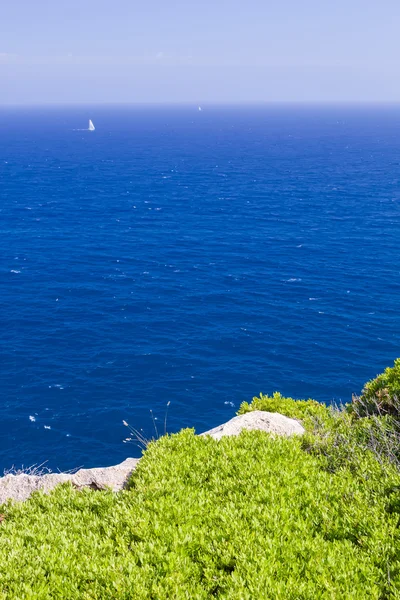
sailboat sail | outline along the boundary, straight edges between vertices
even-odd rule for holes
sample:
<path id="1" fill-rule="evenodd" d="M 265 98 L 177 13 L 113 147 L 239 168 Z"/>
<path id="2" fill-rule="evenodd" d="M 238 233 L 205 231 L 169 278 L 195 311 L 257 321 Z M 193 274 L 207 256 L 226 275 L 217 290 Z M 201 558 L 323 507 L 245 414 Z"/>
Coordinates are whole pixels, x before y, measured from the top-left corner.
<path id="1" fill-rule="evenodd" d="M 88 130 L 90 131 L 94 131 L 95 129 L 93 122 L 90 119 L 89 121 L 89 125 Z"/>

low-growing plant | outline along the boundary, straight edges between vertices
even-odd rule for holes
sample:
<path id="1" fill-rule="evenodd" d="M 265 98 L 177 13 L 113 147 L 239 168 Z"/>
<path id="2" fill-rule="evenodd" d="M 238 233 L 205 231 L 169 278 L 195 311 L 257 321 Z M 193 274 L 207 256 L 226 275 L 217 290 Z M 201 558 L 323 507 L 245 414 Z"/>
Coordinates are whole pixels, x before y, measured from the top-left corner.
<path id="1" fill-rule="evenodd" d="M 263 410 L 271 412 L 278 412 L 292 418 L 298 419 L 305 427 L 307 433 L 302 439 L 303 450 L 326 457 L 326 469 L 333 472 L 345 465 L 348 469 L 357 470 L 360 457 L 367 452 L 372 452 L 382 465 L 392 464 L 400 471 L 400 421 L 391 415 L 381 414 L 377 410 L 366 413 L 360 408 L 364 405 L 361 401 L 339 407 L 335 405 L 327 406 L 314 400 L 299 400 L 282 396 L 278 391 L 271 396 L 261 394 L 250 403 L 243 402 L 237 414 L 242 414 L 255 410 Z"/>
<path id="2" fill-rule="evenodd" d="M 273 412 L 277 412 L 286 416 L 292 418 L 302 421 L 306 428 L 313 428 L 316 421 L 325 423 L 331 419 L 331 409 L 324 404 L 318 402 L 312 399 L 304 400 L 299 400 L 289 397 L 284 397 L 280 392 L 274 392 L 272 396 L 260 394 L 260 397 L 254 397 L 251 403 L 245 402 L 242 403 L 237 414 L 243 414 L 251 411 L 258 410 Z"/>
<path id="3" fill-rule="evenodd" d="M 390 464 L 394 466 L 400 471 L 400 431 L 399 422 L 389 415 L 372 415 L 358 418 L 352 413 L 343 410 L 333 414 L 333 418 L 327 428 L 321 427 L 316 427 L 312 434 L 304 437 L 304 442 L 308 444 L 310 448 L 317 449 L 330 457 L 330 463 L 332 468 L 342 465 L 344 460 L 348 464 L 357 467 L 359 456 L 367 452 L 372 452 L 379 463 L 383 465 Z"/>
<path id="4" fill-rule="evenodd" d="M 326 470 L 326 459 L 322 454 L 305 452 L 300 438 L 276 438 L 259 431 L 243 432 L 239 437 L 227 437 L 217 441 L 209 437 L 195 436 L 193 431 L 186 430 L 150 443 L 131 479 L 130 489 L 118 494 L 88 490 L 78 492 L 68 485 L 59 487 L 48 496 L 38 492 L 22 505 L 9 503 L 1 508 L 4 518 L 0 525 L 0 599 L 13 599 L 162 600 L 207 599 L 211 598 L 252 600 L 256 599 L 293 600 L 337 599 L 378 600 L 399 598 L 400 580 L 400 532 L 398 527 L 400 508 L 400 477 L 394 468 L 384 470 L 371 452 L 361 456 L 358 471 L 353 472 L 344 465 L 333 472 Z"/>
<path id="5" fill-rule="evenodd" d="M 149 442 L 141 432 L 130 431 L 146 449 L 126 491 L 117 494 L 87 490 L 80 493 L 67 484 L 46 495 L 37 492 L 24 504 L 7 503 L 0 509 L 0 599 L 118 600 L 223 599 L 329 600 L 400 600 L 400 427 L 395 413 L 381 410 L 379 396 L 375 393 L 350 407 L 328 407 L 315 401 L 286 398 L 277 392 L 270 396 L 261 395 L 240 406 L 239 415 L 252 410 L 276 411 L 301 421 L 307 430 L 303 437 L 281 438 L 258 431 L 243 431 L 239 436 L 225 437 L 218 441 L 208 436 L 195 436 L 191 429 L 167 436 L 165 414 L 163 437 Z M 380 410 L 363 413 L 366 400 Z M 156 438 L 161 433 L 154 419 Z"/>
<path id="6" fill-rule="evenodd" d="M 354 396 L 351 404 L 348 409 L 359 417 L 368 416 L 372 414 L 382 415 L 387 414 L 400 418 L 400 357 L 394 361 L 394 366 L 386 368 L 385 371 L 366 383 L 360 396 Z"/>

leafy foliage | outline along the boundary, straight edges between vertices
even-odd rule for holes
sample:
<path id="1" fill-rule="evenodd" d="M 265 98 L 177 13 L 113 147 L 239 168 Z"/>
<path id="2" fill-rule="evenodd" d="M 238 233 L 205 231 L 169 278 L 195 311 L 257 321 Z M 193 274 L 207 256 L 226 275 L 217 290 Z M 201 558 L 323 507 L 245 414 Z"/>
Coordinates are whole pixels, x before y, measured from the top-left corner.
<path id="1" fill-rule="evenodd" d="M 387 417 L 378 417 L 374 416 L 358 419 L 344 410 L 333 411 L 328 426 L 317 422 L 312 432 L 308 432 L 302 439 L 302 445 L 303 449 L 313 454 L 324 456 L 326 460 L 326 467 L 331 473 L 343 468 L 353 473 L 358 473 L 363 466 L 365 454 L 374 454 L 375 460 L 379 463 L 383 473 L 394 466 L 400 474 L 400 451 L 399 438 L 393 428 L 391 420 Z"/>
<path id="2" fill-rule="evenodd" d="M 272 396 L 262 395 L 255 397 L 251 403 L 243 402 L 237 414 L 242 414 L 254 410 L 263 410 L 271 412 L 277 412 L 298 420 L 305 426 L 307 433 L 302 439 L 303 448 L 307 451 L 326 457 L 326 469 L 333 471 L 344 466 L 353 471 L 358 469 L 360 459 L 367 452 L 372 452 L 379 463 L 383 465 L 390 463 L 400 471 L 400 420 L 390 415 L 377 411 L 364 412 L 362 408 L 363 404 L 360 402 L 340 407 L 329 407 L 314 400 L 299 400 L 282 396 L 279 392 L 275 392 Z M 397 401 L 395 397 L 393 406 L 397 406 Z"/>
<path id="3" fill-rule="evenodd" d="M 302 421 L 307 431 L 303 437 L 277 438 L 255 430 L 217 441 L 209 437 L 196 437 L 191 429 L 151 442 L 131 479 L 129 489 L 119 494 L 89 490 L 78 492 L 68 485 L 61 486 L 48 496 L 37 492 L 24 504 L 5 504 L 0 511 L 0 599 L 166 600 L 203 599 L 252 600 L 260 598 L 279 600 L 350 599 L 400 600 L 400 426 L 399 422 L 400 358 L 395 366 L 365 385 L 362 395 L 348 407 L 332 409 L 313 400 L 296 400 L 277 393 L 261 396 L 241 405 L 239 415 L 252 410 L 277 412 Z"/>
<path id="4" fill-rule="evenodd" d="M 239 409 L 238 414 L 243 414 L 251 411 L 258 410 L 273 412 L 277 412 L 286 416 L 292 418 L 302 421 L 306 428 L 312 428 L 316 420 L 326 423 L 331 417 L 331 410 L 325 405 L 311 399 L 307 400 L 298 400 L 288 397 L 284 397 L 278 392 L 274 392 L 272 396 L 260 394 L 260 397 L 254 397 L 252 403 L 243 402 Z"/>
<path id="5" fill-rule="evenodd" d="M 360 417 L 375 414 L 383 415 L 388 414 L 400 418 L 400 357 L 394 361 L 394 366 L 386 368 L 384 372 L 365 384 L 362 393 L 360 397 L 355 396 L 349 410 Z"/>
<path id="6" fill-rule="evenodd" d="M 61 486 L 48 496 L 38 493 L 23 504 L 9 504 L 2 507 L 3 520 L 0 524 L 0 599 L 111 599 L 170 600 L 222 598 L 250 600 L 268 598 L 279 600 L 352 599 L 400 599 L 400 476 L 394 468 L 379 463 L 372 452 L 364 452 L 357 461 L 358 469 L 350 469 L 345 460 L 333 470 L 327 469 L 328 454 L 311 448 L 300 438 L 276 438 L 254 431 L 216 441 L 208 437 L 198 437 L 189 429 L 150 444 L 132 477 L 129 490 L 115 495 L 110 492 L 76 491 L 68 486 Z"/>

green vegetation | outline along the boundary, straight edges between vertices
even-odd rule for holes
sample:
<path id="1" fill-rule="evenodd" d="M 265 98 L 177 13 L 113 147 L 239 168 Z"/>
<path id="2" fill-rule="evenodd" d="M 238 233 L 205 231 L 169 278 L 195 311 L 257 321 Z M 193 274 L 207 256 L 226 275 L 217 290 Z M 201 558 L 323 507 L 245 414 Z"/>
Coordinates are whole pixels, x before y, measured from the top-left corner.
<path id="1" fill-rule="evenodd" d="M 172 600 L 221 598 L 233 600 L 400 599 L 400 469 L 393 455 L 398 438 L 392 436 L 396 422 L 391 415 L 362 417 L 356 410 L 330 409 L 311 400 L 299 401 L 278 395 L 260 397 L 242 405 L 239 412 L 254 410 L 276 411 L 302 420 L 306 425 L 306 436 L 286 439 L 255 431 L 219 440 L 195 436 L 191 429 L 151 442 L 132 477 L 129 490 L 119 493 L 73 490 L 69 485 L 60 487 L 47 497 L 39 492 L 23 504 L 6 504 L 0 511 L 0 599 L 108 599 Z"/>
<path id="2" fill-rule="evenodd" d="M 89 491 L 77 492 L 64 486 L 49 496 L 38 494 L 24 504 L 5 507 L 0 533 L 0 579 L 3 598 L 135 598 L 139 599 L 230 598 L 312 599 L 319 598 L 398 598 L 400 586 L 399 528 L 400 496 L 397 490 L 400 481 L 397 472 L 382 468 L 371 453 L 362 459 L 354 473 L 345 468 L 329 473 L 325 456 L 305 452 L 299 439 L 274 439 L 260 432 L 244 432 L 239 438 L 225 438 L 220 441 L 196 437 L 190 429 L 151 444 L 132 479 L 132 489 L 119 495 Z"/>
<path id="3" fill-rule="evenodd" d="M 278 412 L 288 417 L 300 420 L 306 428 L 312 427 L 317 419 L 324 422 L 330 419 L 331 413 L 330 409 L 325 405 L 311 399 L 307 400 L 296 400 L 292 398 L 282 396 L 278 391 L 271 396 L 260 394 L 260 397 L 254 397 L 252 403 L 243 402 L 240 407 L 238 414 L 243 414 L 254 410 L 258 410 L 272 412 Z"/>
<path id="4" fill-rule="evenodd" d="M 388 414 L 396 417 L 400 417 L 400 358 L 395 360 L 393 367 L 386 368 L 385 371 L 374 379 L 366 383 L 360 397 L 354 397 L 350 408 L 360 416 L 375 414 L 379 415 Z"/>

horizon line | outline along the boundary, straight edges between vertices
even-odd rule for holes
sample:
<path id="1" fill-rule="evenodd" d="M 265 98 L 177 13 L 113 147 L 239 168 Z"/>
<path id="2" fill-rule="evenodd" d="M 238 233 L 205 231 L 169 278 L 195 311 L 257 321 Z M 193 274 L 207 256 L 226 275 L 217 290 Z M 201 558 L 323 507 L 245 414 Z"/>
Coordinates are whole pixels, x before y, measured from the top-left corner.
<path id="1" fill-rule="evenodd" d="M 311 105 L 327 105 L 331 106 L 344 105 L 400 105 L 400 99 L 396 100 L 365 100 L 361 99 L 359 100 L 257 100 L 235 101 L 201 100 L 199 101 L 190 100 L 162 101 L 97 101 L 93 102 L 89 101 L 44 101 L 22 102 L 0 102 L 0 107 L 38 107 L 42 106 L 46 107 L 53 106 L 133 106 L 137 107 L 152 106 L 206 106 L 210 107 L 215 106 L 244 106 Z"/>

